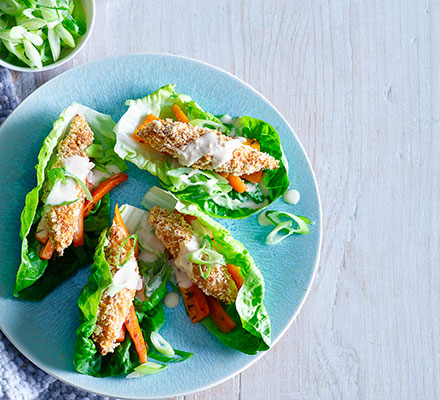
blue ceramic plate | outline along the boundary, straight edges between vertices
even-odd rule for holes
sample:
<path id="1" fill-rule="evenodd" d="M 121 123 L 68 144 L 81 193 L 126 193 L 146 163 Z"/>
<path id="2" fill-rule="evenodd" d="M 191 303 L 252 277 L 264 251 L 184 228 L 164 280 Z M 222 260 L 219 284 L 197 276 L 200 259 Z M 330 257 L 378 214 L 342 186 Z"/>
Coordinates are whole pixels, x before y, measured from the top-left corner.
<path id="1" fill-rule="evenodd" d="M 247 115 L 268 121 L 278 131 L 289 163 L 291 186 L 301 191 L 301 200 L 296 206 L 288 205 L 280 199 L 269 208 L 288 211 L 308 217 L 315 222 L 311 229 L 311 234 L 294 236 L 275 246 L 265 246 L 263 241 L 271 228 L 258 226 L 256 215 L 240 221 L 221 220 L 234 237 L 244 243 L 260 267 L 266 282 L 265 304 L 272 321 L 273 343 L 278 340 L 293 320 L 303 302 L 315 272 L 321 240 L 320 206 L 316 183 L 308 160 L 299 141 L 286 121 L 272 105 L 252 88 L 230 74 L 203 63 L 184 58 L 165 55 L 139 54 L 100 60 L 69 71 L 51 80 L 28 97 L 1 126 L 0 133 L 0 327 L 5 334 L 23 354 L 43 370 L 65 382 L 88 391 L 121 398 L 146 399 L 177 396 L 204 389 L 226 380 L 249 366 L 261 356 L 247 356 L 224 346 L 200 324 L 192 324 L 185 313 L 182 302 L 176 309 L 166 309 L 166 323 L 161 332 L 174 347 L 195 353 L 194 357 L 184 363 L 172 365 L 162 373 L 136 380 L 128 380 L 123 377 L 111 378 L 95 378 L 75 372 L 72 362 L 78 317 L 77 300 L 81 289 L 87 282 L 88 268 L 83 269 L 40 302 L 35 303 L 16 300 L 12 295 L 16 273 L 20 258 L 20 215 L 26 194 L 36 183 L 34 167 L 41 144 L 62 110 L 75 101 L 111 115 L 116 122 L 125 111 L 124 100 L 139 98 L 170 82 L 177 84 L 176 91 L 189 95 L 206 110 L 214 114 Z M 153 185 L 159 185 L 157 178 L 130 165 L 128 184 L 112 191 L 112 202 L 128 203 L 138 207 L 144 193 Z"/>

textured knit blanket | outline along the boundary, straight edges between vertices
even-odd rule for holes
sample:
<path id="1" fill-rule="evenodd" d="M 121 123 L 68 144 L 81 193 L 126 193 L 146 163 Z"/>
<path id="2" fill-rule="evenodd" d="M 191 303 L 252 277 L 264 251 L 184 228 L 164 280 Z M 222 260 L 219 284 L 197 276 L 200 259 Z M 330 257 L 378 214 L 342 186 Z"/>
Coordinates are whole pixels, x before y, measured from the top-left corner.
<path id="1" fill-rule="evenodd" d="M 34 365 L 21 354 L 7 339 L 0 330 L 0 400 L 32 400 L 36 399 L 49 400 L 100 399 L 107 399 L 109 398 L 99 396 L 78 390 L 57 380 L 44 372 Z M 0 125 L 18 104 L 21 101 L 17 97 L 13 81 L 12 73 L 8 70 L 0 67 Z"/>

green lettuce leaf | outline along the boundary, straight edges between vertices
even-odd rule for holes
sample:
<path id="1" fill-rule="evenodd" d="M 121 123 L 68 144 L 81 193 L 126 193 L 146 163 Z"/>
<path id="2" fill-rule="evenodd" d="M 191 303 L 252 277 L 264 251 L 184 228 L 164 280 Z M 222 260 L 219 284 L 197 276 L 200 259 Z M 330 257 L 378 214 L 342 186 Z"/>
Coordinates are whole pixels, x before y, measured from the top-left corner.
<path id="1" fill-rule="evenodd" d="M 259 269 L 245 247 L 231 236 L 230 232 L 220 224 L 202 212 L 193 204 L 181 202 L 177 196 L 153 186 L 142 199 L 142 205 L 149 210 L 155 205 L 172 210 L 175 209 L 184 214 L 196 216 L 201 224 L 212 232 L 213 240 L 218 244 L 227 263 L 232 264 L 240 268 L 244 282 L 239 292 L 235 303 L 224 308 L 238 326 L 231 331 L 225 334 L 218 329 L 209 317 L 203 320 L 203 324 L 226 345 L 247 354 L 255 354 L 259 351 L 267 350 L 270 346 L 271 326 L 269 316 L 263 303 L 264 293 L 264 279 Z"/>
<path id="2" fill-rule="evenodd" d="M 17 275 L 14 293 L 15 297 L 31 300 L 39 300 L 47 294 L 58 284 L 68 277 L 78 269 L 91 262 L 99 234 L 109 224 L 110 212 L 108 197 L 102 201 L 99 207 L 85 219 L 85 245 L 80 248 L 68 247 L 63 257 L 54 256 L 50 261 L 40 260 L 39 255 L 42 246 L 35 238 L 35 232 L 42 210 L 41 198 L 44 189 L 43 185 L 48 178 L 46 173 L 56 160 L 56 148 L 68 131 L 72 118 L 77 114 L 82 115 L 88 123 L 94 133 L 94 145 L 101 146 L 104 152 L 98 161 L 104 165 L 116 164 L 120 169 L 127 169 L 126 164 L 114 152 L 115 136 L 112 130 L 115 124 L 109 115 L 102 114 L 80 104 L 74 103 L 61 113 L 60 117 L 53 123 L 53 128 L 44 141 L 38 157 L 37 172 L 37 185 L 26 196 L 24 208 L 21 215 L 21 223 L 20 236 L 22 240 L 21 261 Z M 39 282 L 35 289 L 29 288 Z"/>
<path id="3" fill-rule="evenodd" d="M 227 117 L 228 123 L 224 123 L 217 117 L 205 111 L 187 95 L 176 93 L 173 85 L 169 84 L 142 99 L 126 101 L 129 108 L 115 127 L 117 139 L 115 150 L 120 157 L 133 163 L 141 169 L 145 170 L 158 177 L 162 186 L 174 193 L 179 199 L 195 204 L 204 212 L 214 217 L 237 218 L 245 218 L 272 203 L 286 191 L 289 185 L 287 174 L 287 165 L 276 130 L 266 122 L 250 117 L 244 117 L 233 119 Z M 256 196 L 254 192 L 240 195 L 232 189 L 227 180 L 220 175 L 212 171 L 202 171 L 192 168 L 183 167 L 172 157 L 158 152 L 134 139 L 133 133 L 136 129 L 145 119 L 148 114 L 153 114 L 161 118 L 167 118 L 176 119 L 172 110 L 173 104 L 178 104 L 188 117 L 193 125 L 201 125 L 222 131 L 226 135 L 237 134 L 241 136 L 257 139 L 260 143 L 261 151 L 268 153 L 280 161 L 280 168 L 275 171 L 265 171 Z"/>
<path id="4" fill-rule="evenodd" d="M 113 352 L 104 356 L 100 355 L 91 337 L 96 327 L 98 306 L 104 291 L 112 282 L 110 267 L 105 258 L 104 248 L 106 241 L 107 229 L 101 235 L 94 257 L 94 262 L 90 269 L 90 274 L 87 285 L 83 289 L 78 300 L 80 325 L 76 333 L 75 353 L 73 363 L 78 372 L 98 377 L 117 376 L 131 372 L 141 363 L 135 348 L 130 337 L 127 332 L 124 340 Z M 151 333 L 159 330 L 165 322 L 165 315 L 161 301 L 167 292 L 162 289 L 162 283 L 155 289 L 146 301 L 141 301 L 135 298 L 134 304 L 136 312 L 144 338 L 150 349 L 155 349 L 150 339 Z M 138 227 L 139 218 L 147 212 L 124 204 L 121 208 L 121 212 L 130 234 L 137 232 L 133 229 Z M 175 350 L 176 354 L 174 357 L 166 357 L 154 350 L 148 353 L 148 357 L 166 364 L 169 363 L 182 362 L 193 355 L 180 350 Z M 166 273 L 159 276 L 165 286 L 170 274 L 168 268 Z M 154 275 L 155 270 L 151 275 L 149 268 L 145 267 L 143 272 L 148 276 Z M 164 264 L 163 258 L 158 258 L 157 265 Z"/>

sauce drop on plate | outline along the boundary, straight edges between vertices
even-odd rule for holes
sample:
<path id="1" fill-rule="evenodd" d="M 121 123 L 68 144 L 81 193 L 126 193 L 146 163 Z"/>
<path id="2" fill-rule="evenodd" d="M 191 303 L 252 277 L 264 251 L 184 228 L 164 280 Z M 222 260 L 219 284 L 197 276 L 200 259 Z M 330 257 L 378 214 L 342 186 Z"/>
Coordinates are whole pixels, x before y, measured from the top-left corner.
<path id="1" fill-rule="evenodd" d="M 289 190 L 284 194 L 283 199 L 286 203 L 295 205 L 296 204 L 299 202 L 300 198 L 300 194 L 296 189 L 292 189 L 290 190 Z"/>
<path id="2" fill-rule="evenodd" d="M 168 292 L 164 298 L 163 302 L 166 307 L 169 308 L 173 308 L 177 307 L 180 301 L 180 297 L 178 293 L 174 292 Z"/>

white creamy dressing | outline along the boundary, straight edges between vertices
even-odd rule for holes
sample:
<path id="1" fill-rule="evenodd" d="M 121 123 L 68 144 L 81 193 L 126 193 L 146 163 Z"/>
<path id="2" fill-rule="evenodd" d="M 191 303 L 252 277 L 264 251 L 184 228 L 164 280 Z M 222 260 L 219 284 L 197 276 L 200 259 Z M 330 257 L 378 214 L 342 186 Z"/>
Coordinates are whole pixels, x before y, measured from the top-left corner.
<path id="1" fill-rule="evenodd" d="M 121 172 L 121 171 L 116 165 L 110 164 L 111 165 L 106 165 L 106 167 L 107 171 L 111 174 L 116 174 Z"/>
<path id="2" fill-rule="evenodd" d="M 265 199 L 264 202 L 260 203 L 257 203 L 252 200 L 248 200 L 245 202 L 240 203 L 239 207 L 241 208 L 256 209 L 262 208 L 266 206 L 269 200 Z"/>
<path id="3" fill-rule="evenodd" d="M 286 203 L 295 205 L 296 204 L 299 202 L 300 198 L 300 192 L 295 189 L 290 189 L 292 190 L 289 190 L 284 194 L 283 199 Z"/>
<path id="4" fill-rule="evenodd" d="M 140 251 L 138 255 L 138 260 L 145 262 L 153 262 L 157 261 L 159 257 L 155 254 L 148 251 Z"/>
<path id="5" fill-rule="evenodd" d="M 224 124 L 231 124 L 233 120 L 231 116 L 227 114 L 223 115 L 220 119 L 220 121 Z"/>
<path id="6" fill-rule="evenodd" d="M 174 292 L 168 292 L 164 298 L 163 302 L 166 307 L 169 308 L 173 308 L 177 307 L 180 301 L 180 297 L 178 293 Z"/>
<path id="7" fill-rule="evenodd" d="M 74 155 L 66 159 L 65 159 L 63 163 L 66 170 L 77 177 L 84 182 L 91 169 L 95 166 L 93 163 L 89 161 L 88 157 L 83 157 L 78 155 Z"/>
<path id="8" fill-rule="evenodd" d="M 145 295 L 146 297 L 150 298 L 154 291 L 158 289 L 161 283 L 161 281 L 160 279 L 156 279 L 151 286 L 149 286 L 146 288 L 147 290 L 144 289 Z M 144 278 L 144 277 L 142 277 L 142 278 L 145 283 Z"/>
<path id="9" fill-rule="evenodd" d="M 111 175 L 107 172 L 102 171 L 95 168 L 89 173 L 89 174 L 87 178 L 88 182 L 90 182 L 94 187 L 102 181 L 106 179 Z"/>
<path id="10" fill-rule="evenodd" d="M 209 131 L 195 141 L 190 143 L 182 149 L 178 151 L 177 155 L 179 163 L 188 167 L 192 165 L 202 157 L 206 155 L 210 155 L 213 157 L 212 162 L 212 167 L 217 168 L 231 160 L 234 150 L 243 145 L 240 140 L 220 141 L 218 135 L 213 131 Z"/>
<path id="11" fill-rule="evenodd" d="M 129 289 L 138 290 L 142 289 L 143 283 L 137 270 L 137 263 L 135 259 L 130 259 L 113 275 L 112 282 L 107 289 L 110 296 L 113 296 L 121 290 L 125 288 Z"/>
<path id="12" fill-rule="evenodd" d="M 119 168 L 115 165 L 107 165 L 106 167 L 106 171 L 102 171 L 97 169 L 98 168 L 93 168 L 90 172 L 87 177 L 88 182 L 89 182 L 94 186 L 95 186 L 112 175 L 121 172 Z"/>
<path id="13" fill-rule="evenodd" d="M 174 275 L 175 275 L 178 286 L 184 288 L 189 288 L 191 287 L 193 283 L 192 282 L 186 273 L 182 271 L 175 265 L 173 265 Z"/>
<path id="14" fill-rule="evenodd" d="M 188 260 L 187 255 L 195 251 L 200 249 L 200 243 L 194 235 L 189 241 L 184 241 L 180 243 L 180 249 L 179 256 L 174 260 L 177 267 L 179 269 L 190 277 L 192 276 L 193 272 L 193 267 L 192 263 Z M 176 277 L 178 279 L 177 274 Z"/>
<path id="15" fill-rule="evenodd" d="M 137 227 L 135 231 L 137 233 L 138 237 L 139 244 L 142 250 L 147 250 L 146 254 L 147 252 L 152 253 L 156 256 L 155 260 L 157 260 L 157 255 L 165 252 L 165 248 L 160 240 L 156 237 L 154 233 L 154 229 L 150 223 L 149 220 L 150 215 L 149 212 L 145 212 L 139 222 Z"/>
<path id="16" fill-rule="evenodd" d="M 79 192 L 77 184 L 73 178 L 67 178 L 65 183 L 58 181 L 55 183 L 46 201 L 46 205 L 58 205 L 64 202 L 68 202 L 75 201 L 78 197 Z M 64 160 L 63 164 L 66 171 L 74 175 L 84 182 L 87 176 L 94 165 L 87 157 L 83 157 L 75 155 Z"/>
<path id="17" fill-rule="evenodd" d="M 249 182 L 246 182 L 247 190 L 246 192 L 251 193 L 257 192 L 258 188 L 258 184 Z"/>

